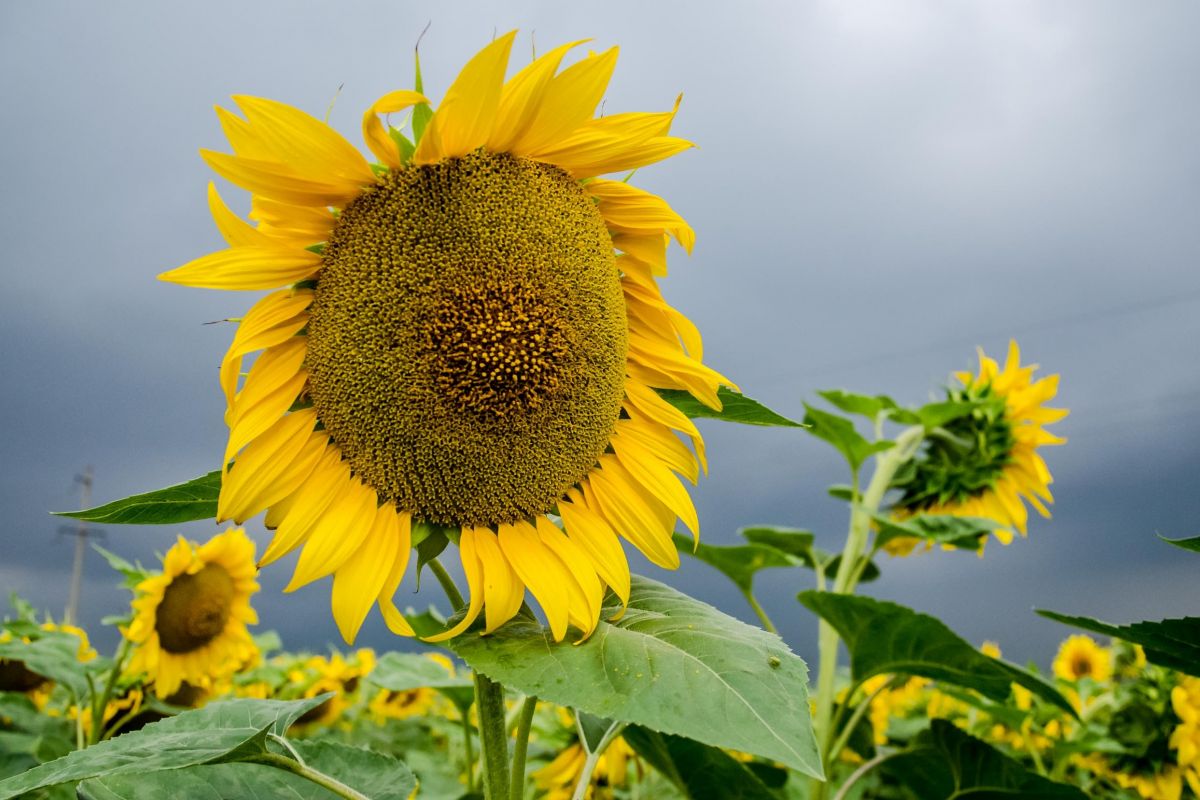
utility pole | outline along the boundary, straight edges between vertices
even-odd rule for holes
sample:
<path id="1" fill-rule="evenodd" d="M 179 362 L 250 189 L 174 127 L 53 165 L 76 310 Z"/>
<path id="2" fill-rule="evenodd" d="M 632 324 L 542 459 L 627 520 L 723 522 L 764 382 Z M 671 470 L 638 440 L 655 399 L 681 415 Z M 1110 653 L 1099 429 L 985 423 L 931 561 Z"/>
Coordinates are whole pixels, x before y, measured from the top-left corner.
<path id="1" fill-rule="evenodd" d="M 75 533 L 76 538 L 73 567 L 68 602 L 64 616 L 64 624 L 77 624 L 79 603 L 83 572 L 83 565 L 86 552 L 86 543 L 89 533 L 86 522 L 80 520 Z M 89 509 L 91 502 L 91 493 L 93 481 L 93 467 L 89 464 L 82 474 L 76 476 L 76 481 L 81 485 L 81 509 Z"/>

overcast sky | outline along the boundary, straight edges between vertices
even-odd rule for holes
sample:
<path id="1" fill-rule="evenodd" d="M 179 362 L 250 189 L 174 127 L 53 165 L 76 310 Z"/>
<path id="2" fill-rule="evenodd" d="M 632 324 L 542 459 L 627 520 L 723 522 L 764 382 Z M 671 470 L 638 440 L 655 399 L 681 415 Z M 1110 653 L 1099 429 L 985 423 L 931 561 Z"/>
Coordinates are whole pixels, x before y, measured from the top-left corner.
<path id="1" fill-rule="evenodd" d="M 212 107 L 237 92 L 273 97 L 322 116 L 336 96 L 330 122 L 357 142 L 361 109 L 387 90 L 411 87 L 411 45 L 430 20 L 422 51 L 428 92 L 438 99 L 459 66 L 497 31 L 522 28 L 513 61 L 525 62 L 533 30 L 540 50 L 582 36 L 623 47 L 605 110 L 665 110 L 680 90 L 686 94 L 674 131 L 700 148 L 639 173 L 637 183 L 662 194 L 697 228 L 698 246 L 690 259 L 675 251 L 665 293 L 703 329 L 707 361 L 782 413 L 799 416 L 818 388 L 883 391 L 910 403 L 925 400 L 954 370 L 973 367 L 976 344 L 999 355 L 1014 335 L 1028 358 L 1063 376 L 1060 400 L 1073 414 L 1056 428 L 1071 442 L 1046 454 L 1056 479 L 1053 521 L 1033 520 L 1029 538 L 985 554 L 940 553 L 883 563 L 884 577 L 865 591 L 939 615 L 971 641 L 998 640 L 1007 656 L 1047 663 L 1067 629 L 1032 615 L 1035 605 L 1122 621 L 1200 613 L 1200 563 L 1154 538 L 1200 534 L 1200 358 L 1200 199 L 1199 6 L 1185 2 L 816 2 L 772 3 L 611 2 L 594 4 L 342 2 L 13 2 L 0 4 L 3 284 L 0 294 L 0 416 L 7 424 L 0 464 L 0 589 L 16 591 L 57 615 L 65 604 L 72 546 L 48 511 L 78 504 L 73 476 L 92 463 L 97 503 L 187 479 L 216 467 L 226 437 L 215 373 L 233 328 L 201 323 L 242 314 L 257 295 L 188 289 L 155 281 L 155 274 L 222 246 L 207 213 L 201 147 L 226 149 Z M 694 492 L 706 542 L 733 543 L 736 529 L 755 522 L 811 527 L 827 549 L 841 547 L 846 510 L 823 489 L 847 479 L 836 457 L 802 432 L 706 424 L 712 475 Z M 338 637 L 328 610 L 328 581 L 285 597 L 291 561 L 266 568 L 256 606 L 289 647 L 321 648 Z M 799 654 L 815 660 L 815 621 L 793 598 L 807 576 L 780 571 L 762 578 L 764 601 Z M 749 620 L 750 610 L 721 577 L 694 561 L 672 575 L 639 562 L 640 569 Z M 121 611 L 127 602 L 98 556 L 88 554 L 84 623 Z M 179 528 L 107 527 L 104 546 L 147 561 L 170 545 Z M 359 641 L 382 649 L 396 645 L 375 614 Z M 214 526 L 195 522 L 184 533 L 202 540 Z M 247 527 L 261 544 L 267 539 L 257 519 Z M 413 603 L 438 599 L 428 588 Z"/>

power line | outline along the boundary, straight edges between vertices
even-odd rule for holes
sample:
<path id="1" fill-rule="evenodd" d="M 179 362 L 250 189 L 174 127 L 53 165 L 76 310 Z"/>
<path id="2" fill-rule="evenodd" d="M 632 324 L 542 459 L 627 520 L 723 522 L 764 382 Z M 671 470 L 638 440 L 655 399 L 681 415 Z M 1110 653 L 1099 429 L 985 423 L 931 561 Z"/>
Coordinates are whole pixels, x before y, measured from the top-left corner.
<path id="1" fill-rule="evenodd" d="M 74 557 L 68 602 L 64 614 L 64 623 L 69 624 L 77 624 L 79 603 L 82 581 L 83 564 L 86 551 L 86 543 L 89 533 L 86 522 L 80 520 L 75 533 L 76 539 L 74 553 Z M 81 475 L 75 477 L 81 488 L 81 509 L 86 509 L 90 506 L 93 481 L 93 467 L 89 464 Z"/>

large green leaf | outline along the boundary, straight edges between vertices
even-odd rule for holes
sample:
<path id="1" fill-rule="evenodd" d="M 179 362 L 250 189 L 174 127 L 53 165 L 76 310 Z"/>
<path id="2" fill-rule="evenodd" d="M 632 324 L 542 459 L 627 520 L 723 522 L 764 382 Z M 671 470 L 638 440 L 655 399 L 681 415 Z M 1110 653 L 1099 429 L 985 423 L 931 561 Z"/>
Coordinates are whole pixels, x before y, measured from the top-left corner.
<path id="1" fill-rule="evenodd" d="M 777 800 L 777 798 L 747 766 L 719 748 L 708 746 L 687 738 L 660 733 L 638 726 L 629 726 L 622 734 L 626 742 L 652 766 L 675 784 L 691 800 Z"/>
<path id="2" fill-rule="evenodd" d="M 841 390 L 826 390 L 817 392 L 817 394 L 844 412 L 863 416 L 872 420 L 876 419 L 881 412 L 895 410 L 897 406 L 894 400 L 885 395 L 870 396 L 852 393 Z"/>
<path id="3" fill-rule="evenodd" d="M 554 642 L 549 633 L 529 617 L 519 617 L 488 637 L 467 633 L 446 643 L 475 670 L 516 690 L 605 718 L 642 725 L 660 731 L 688 737 L 713 746 L 741 750 L 773 759 L 808 775 L 822 774 L 810 720 L 807 692 L 807 667 L 778 637 L 744 623 L 655 581 L 634 575 L 628 609 L 619 621 L 602 620 L 593 635 L 583 643 Z M 610 597 L 607 611 L 616 610 Z"/>
<path id="4" fill-rule="evenodd" d="M 895 444 L 890 441 L 882 441 L 870 442 L 861 435 L 850 421 L 838 415 L 817 409 L 805 404 L 806 414 L 804 421 L 809 433 L 828 442 L 841 452 L 851 467 L 852 471 L 857 472 L 862 463 L 871 455 L 891 448 Z"/>
<path id="5" fill-rule="evenodd" d="M 243 699 L 219 702 L 147 725 L 143 728 L 77 751 L 0 782 L 0 800 L 5 800 L 39 788 L 105 775 L 164 770 L 243 759 L 265 751 L 267 733 L 282 734 L 300 715 L 328 699 L 328 694 L 314 698 L 287 702 Z"/>
<path id="6" fill-rule="evenodd" d="M 725 387 L 718 389 L 718 398 L 722 403 L 722 409 L 718 411 L 703 404 L 686 391 L 662 389 L 656 391 L 665 400 L 688 416 L 695 418 L 710 418 L 744 424 L 775 427 L 804 427 L 800 423 L 783 416 L 771 410 L 759 402 Z"/>
<path id="7" fill-rule="evenodd" d="M 292 743 L 308 766 L 355 789 L 374 800 L 407 800 L 412 794 L 416 783 L 413 774 L 403 762 L 391 756 L 346 744 L 331 741 L 307 740 Z"/>
<path id="8" fill-rule="evenodd" d="M 797 595 L 800 602 L 831 624 L 846 644 L 850 653 L 852 677 L 860 682 L 878 674 L 901 674 L 925 677 L 975 690 L 994 700 L 1003 700 L 1009 696 L 1012 683 L 1016 683 L 1074 716 L 1072 705 L 1048 682 L 1019 667 L 982 654 L 936 618 L 893 603 L 865 597 L 827 592 L 806 591 Z"/>
<path id="9" fill-rule="evenodd" d="M 100 506 L 80 511 L 53 512 L 59 516 L 64 516 L 91 522 L 113 524 L 173 524 L 215 518 L 221 483 L 221 471 L 217 470 L 189 481 L 162 489 L 132 496 Z"/>
<path id="10" fill-rule="evenodd" d="M 1188 538 L 1177 539 L 1173 539 L 1160 536 L 1163 541 L 1183 549 L 1195 552 L 1200 552 L 1200 536 Z"/>
<path id="11" fill-rule="evenodd" d="M 1067 615 L 1047 610 L 1037 610 L 1038 615 L 1069 625 L 1118 638 L 1142 646 L 1149 661 L 1191 675 L 1200 676 L 1200 617 L 1189 617 L 1156 621 L 1145 621 L 1122 625 L 1110 624 L 1087 617 Z"/>
<path id="12" fill-rule="evenodd" d="M 107 664 L 101 660 L 85 663 L 79 661 L 78 654 L 81 639 L 72 634 L 59 631 L 39 631 L 34 634 L 38 637 L 29 642 L 14 639 L 0 644 L 0 659 L 22 662 L 27 670 L 66 686 L 78 699 L 84 699 L 89 691 L 87 676 L 89 671 L 96 672 Z"/>
<path id="13" fill-rule="evenodd" d="M 929 431 L 947 424 L 961 417 L 968 415 L 988 401 L 958 400 L 947 400 L 927 404 L 915 410 L 903 409 L 896 409 L 890 412 L 891 418 L 903 424 L 923 425 Z"/>
<path id="14" fill-rule="evenodd" d="M 460 708 L 470 707 L 474 699 L 474 684 L 470 678 L 453 674 L 437 661 L 418 654 L 392 652 L 383 656 L 369 675 L 369 682 L 389 691 L 402 692 L 422 688 L 432 688 L 446 695 Z"/>
<path id="15" fill-rule="evenodd" d="M 912 749 L 890 757 L 881 763 L 880 769 L 908 788 L 918 800 L 954 800 L 968 797 L 972 800 L 1012 800 L 1019 797 L 1028 800 L 1086 800 L 1087 795 L 1078 788 L 1053 782 L 1030 771 L 989 745 L 963 732 L 946 720 L 934 719 L 929 729 L 918 736 Z"/>
<path id="16" fill-rule="evenodd" d="M 769 546 L 754 544 L 730 546 L 717 546 L 700 543 L 695 546 L 691 537 L 676 533 L 673 537 L 676 545 L 680 551 L 691 555 L 716 569 L 725 575 L 744 592 L 752 592 L 754 575 L 760 570 L 773 567 L 787 567 L 799 565 L 801 561 L 795 557 Z"/>
<path id="17" fill-rule="evenodd" d="M 0 721 L 0 725 L 16 730 L 34 734 L 67 737 L 71 734 L 73 726 L 69 721 L 60 717 L 52 717 L 39 711 L 30 698 L 22 693 L 12 692 L 0 692 Z"/>
<path id="18" fill-rule="evenodd" d="M 814 537 L 811 531 L 771 526 L 754 526 L 741 529 L 739 533 L 751 543 L 771 547 L 795 558 L 793 563 L 814 570 L 820 568 L 827 577 L 835 575 L 840 565 L 841 555 L 829 553 L 815 546 L 813 542 Z M 868 562 L 858 581 L 864 583 L 873 581 L 879 577 L 880 571 L 874 562 Z"/>
<path id="19" fill-rule="evenodd" d="M 876 545 L 880 547 L 895 539 L 911 537 L 936 545 L 946 545 L 961 549 L 976 551 L 981 549 L 988 536 L 998 528 L 1005 527 L 987 518 L 946 515 L 922 514 L 905 520 L 896 520 L 883 515 L 874 515 L 873 519 L 878 529 Z"/>

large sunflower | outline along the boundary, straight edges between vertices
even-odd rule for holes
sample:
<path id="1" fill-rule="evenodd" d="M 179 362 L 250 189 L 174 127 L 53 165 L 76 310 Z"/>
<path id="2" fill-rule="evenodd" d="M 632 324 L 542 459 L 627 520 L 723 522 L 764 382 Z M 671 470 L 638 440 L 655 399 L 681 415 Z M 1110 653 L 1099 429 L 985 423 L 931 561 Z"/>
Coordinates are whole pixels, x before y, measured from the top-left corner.
<path id="1" fill-rule="evenodd" d="M 695 483 L 705 455 L 697 428 L 654 389 L 684 389 L 714 409 L 722 376 L 701 364 L 701 340 L 693 324 L 662 299 L 655 277 L 665 275 L 668 238 L 691 250 L 694 232 L 662 199 L 623 181 L 597 177 L 653 164 L 692 146 L 667 134 L 675 111 L 593 117 L 617 61 L 616 47 L 558 69 L 575 42 L 553 49 L 504 81 L 514 31 L 495 40 L 466 63 L 434 113 L 417 91 L 391 91 L 366 110 L 361 127 L 375 165 L 326 124 L 281 102 L 235 96 L 245 118 L 217 109 L 234 154 L 202 152 L 215 172 L 252 193 L 251 226 L 228 210 L 210 185 L 211 212 L 229 247 L 164 274 L 165 280 L 207 288 L 257 290 L 285 287 L 262 299 L 244 317 L 220 369 L 230 431 L 218 517 L 240 522 L 266 509 L 266 526 L 277 531 L 262 564 L 303 546 L 288 591 L 332 574 L 332 609 L 342 634 L 350 642 L 375 602 L 394 633 L 414 633 L 392 601 L 408 563 L 414 524 L 441 526 L 456 540 L 471 595 L 467 614 L 439 639 L 459 635 L 483 613 L 488 633 L 518 612 L 528 587 L 560 641 L 572 625 L 587 635 L 596 627 L 605 586 L 627 600 L 630 582 L 621 536 L 661 567 L 675 568 L 679 558 L 670 538 L 678 517 L 695 535 L 699 522 L 677 473 Z M 378 117 L 412 108 L 414 142 Z M 237 389 L 242 359 L 258 349 L 261 353 Z M 691 437 L 695 455 L 675 434 Z"/>
<path id="2" fill-rule="evenodd" d="M 162 573 L 145 579 L 135 587 L 134 617 L 124 634 L 135 646 L 127 670 L 132 674 L 146 674 L 160 699 L 172 696 L 186 683 L 203 689 L 254 661 L 259 653 L 245 625 L 257 623 L 257 617 L 248 600 L 257 589 L 254 544 L 240 528 L 224 531 L 199 547 L 181 537 L 164 557 Z"/>
<path id="3" fill-rule="evenodd" d="M 911 471 L 897 484 L 903 493 L 891 510 L 900 519 L 920 513 L 978 517 L 994 520 L 1005 527 L 995 530 L 996 537 L 1005 545 L 1012 540 L 1012 529 L 1026 535 L 1028 516 L 1026 501 L 1044 517 L 1051 516 L 1047 507 L 1053 500 L 1049 487 L 1053 479 L 1038 449 L 1044 446 L 1064 444 L 1065 440 L 1050 433 L 1043 426 L 1066 418 L 1068 410 L 1044 407 L 1057 393 L 1059 378 L 1057 374 L 1033 380 L 1037 365 L 1021 365 L 1018 344 L 1011 340 L 1004 368 L 979 350 L 979 373 L 961 372 L 955 374 L 962 386 L 948 391 L 949 401 L 974 401 L 980 405 L 973 413 L 946 424 L 944 434 L 930 437 Z M 917 540 L 900 539 L 889 542 L 888 549 L 895 554 L 908 553 Z"/>

